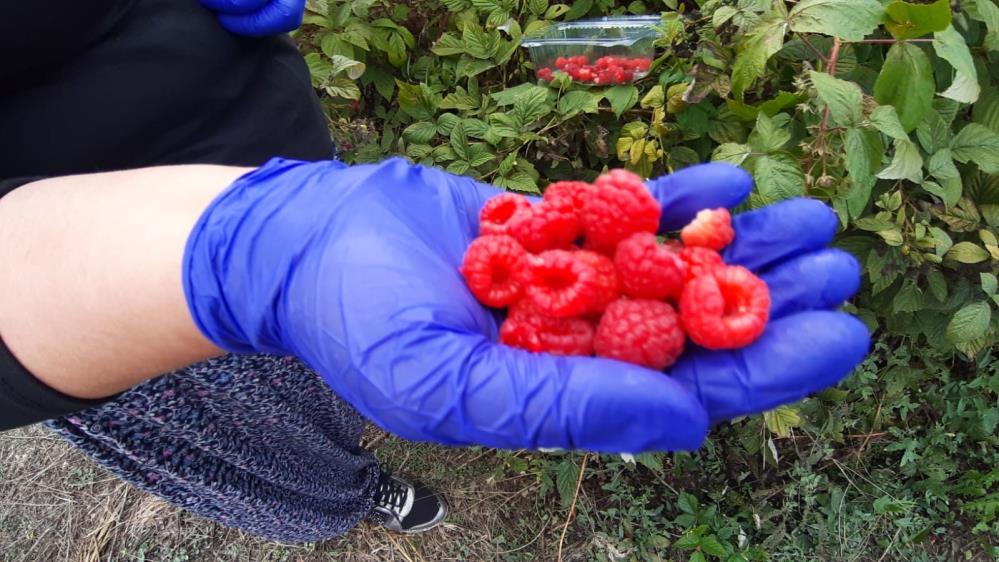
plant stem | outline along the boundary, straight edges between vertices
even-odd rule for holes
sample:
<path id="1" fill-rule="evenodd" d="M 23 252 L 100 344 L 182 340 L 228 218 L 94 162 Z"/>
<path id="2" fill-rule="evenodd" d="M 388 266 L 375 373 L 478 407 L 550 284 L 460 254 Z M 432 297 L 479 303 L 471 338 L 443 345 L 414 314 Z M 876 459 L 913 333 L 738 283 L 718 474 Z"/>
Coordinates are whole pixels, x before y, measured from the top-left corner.
<path id="1" fill-rule="evenodd" d="M 834 38 L 825 72 L 832 76 L 835 76 L 836 65 L 841 46 L 841 42 L 839 38 Z M 822 119 L 817 137 L 817 140 L 823 140 L 828 126 L 828 122 L 830 115 L 830 109 L 828 104 L 824 110 Z"/>
<path id="2" fill-rule="evenodd" d="M 803 34 L 799 36 L 802 41 L 811 51 L 817 55 L 819 59 L 825 63 L 829 63 L 827 57 L 820 52 Z"/>

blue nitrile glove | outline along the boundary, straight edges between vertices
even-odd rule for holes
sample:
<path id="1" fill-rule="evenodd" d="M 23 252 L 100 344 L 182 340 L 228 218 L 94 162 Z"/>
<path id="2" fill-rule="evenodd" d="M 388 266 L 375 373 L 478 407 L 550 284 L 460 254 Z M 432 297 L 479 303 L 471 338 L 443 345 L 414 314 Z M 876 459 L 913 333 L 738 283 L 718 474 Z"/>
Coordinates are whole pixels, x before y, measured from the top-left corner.
<path id="1" fill-rule="evenodd" d="M 200 0 L 202 5 L 218 13 L 220 23 L 225 28 L 235 34 L 253 37 L 260 37 L 289 32 L 298 28 L 302 22 L 306 0 Z"/>
<path id="2" fill-rule="evenodd" d="M 471 296 L 458 270 L 466 247 L 478 234 L 477 215 L 484 201 L 499 191 L 469 179 L 393 159 L 378 165 L 347 167 L 334 162 L 310 163 L 274 160 L 239 179 L 207 209 L 189 238 L 184 265 L 185 290 L 193 317 L 209 339 L 228 351 L 295 354 L 315 369 L 337 393 L 380 426 L 407 439 L 511 448 L 573 448 L 612 452 L 694 449 L 701 445 L 711 422 L 775 407 L 833 384 L 848 374 L 867 352 L 870 337 L 864 325 L 851 316 L 830 310 L 852 295 L 859 283 L 859 266 L 846 253 L 825 249 L 835 230 L 834 212 L 818 201 L 792 200 L 736 217 L 737 237 L 725 257 L 761 272 L 772 292 L 774 317 L 760 340 L 743 350 L 719 352 L 691 351 L 667 374 L 612 360 L 531 353 L 498 344 L 498 319 Z M 744 171 L 722 163 L 692 167 L 652 183 L 652 190 L 665 207 L 663 226 L 674 229 L 688 222 L 699 209 L 735 205 L 747 196 L 752 182 Z"/>

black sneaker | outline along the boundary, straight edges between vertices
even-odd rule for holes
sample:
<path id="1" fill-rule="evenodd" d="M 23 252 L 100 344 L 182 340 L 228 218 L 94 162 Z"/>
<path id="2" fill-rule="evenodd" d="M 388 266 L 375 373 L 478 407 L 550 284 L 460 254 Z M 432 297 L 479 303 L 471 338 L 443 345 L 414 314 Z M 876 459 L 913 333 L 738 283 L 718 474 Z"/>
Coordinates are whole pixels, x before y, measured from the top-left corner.
<path id="1" fill-rule="evenodd" d="M 390 530 L 405 533 L 418 533 L 426 531 L 440 524 L 448 514 L 448 504 L 442 496 L 418 482 L 411 482 L 397 476 L 382 472 L 374 497 L 375 505 L 368 519 Z"/>

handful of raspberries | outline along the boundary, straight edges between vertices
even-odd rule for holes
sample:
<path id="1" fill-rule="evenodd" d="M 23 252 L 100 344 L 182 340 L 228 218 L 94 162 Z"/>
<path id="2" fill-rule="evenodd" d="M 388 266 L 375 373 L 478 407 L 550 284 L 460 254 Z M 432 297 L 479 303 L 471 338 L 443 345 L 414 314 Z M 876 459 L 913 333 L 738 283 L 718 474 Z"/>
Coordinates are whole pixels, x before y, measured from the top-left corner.
<path id="1" fill-rule="evenodd" d="M 682 353 L 687 339 L 707 349 L 735 349 L 755 342 L 766 326 L 771 301 L 767 284 L 744 267 L 725 265 L 719 252 L 735 238 L 728 209 L 703 210 L 680 233 L 680 241 L 657 242 L 661 208 L 638 176 L 625 170 L 612 170 L 592 183 L 564 181 L 551 184 L 536 205 L 520 194 L 504 193 L 487 201 L 480 214 L 480 235 L 468 248 L 460 269 L 471 291 L 481 303 L 495 308 L 510 307 L 500 330 L 500 342 L 531 351 L 565 355 L 594 355 L 626 361 L 659 370 L 672 365 Z"/>

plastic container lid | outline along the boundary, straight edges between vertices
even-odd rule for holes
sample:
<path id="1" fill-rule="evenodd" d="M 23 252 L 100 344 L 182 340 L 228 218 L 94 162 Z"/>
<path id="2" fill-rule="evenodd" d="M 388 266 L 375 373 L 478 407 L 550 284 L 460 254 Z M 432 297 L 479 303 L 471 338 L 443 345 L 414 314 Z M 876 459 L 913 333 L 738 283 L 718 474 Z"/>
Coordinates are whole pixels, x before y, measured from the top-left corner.
<path id="1" fill-rule="evenodd" d="M 647 16 L 606 18 L 593 20 L 558 23 L 550 26 L 537 35 L 525 38 L 520 45 L 528 48 L 546 46 L 565 45 L 630 46 L 642 40 L 658 37 L 660 33 L 651 26 L 659 21 L 659 17 Z"/>

